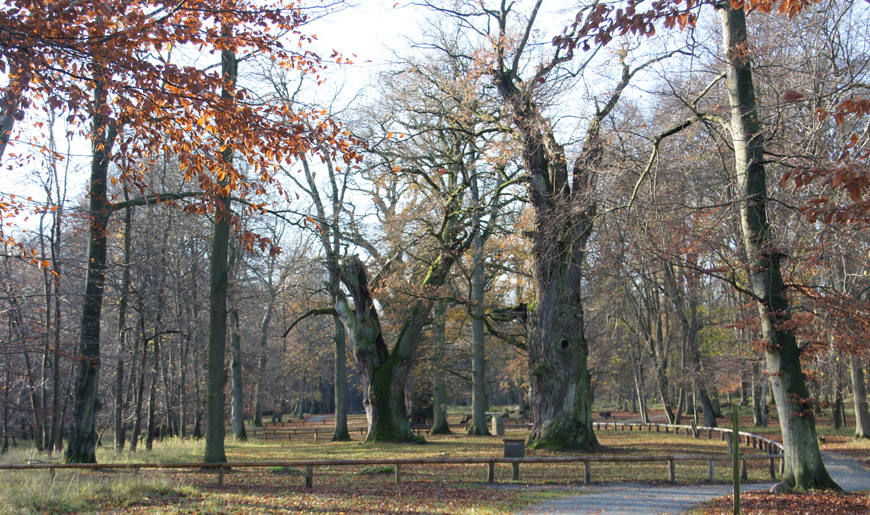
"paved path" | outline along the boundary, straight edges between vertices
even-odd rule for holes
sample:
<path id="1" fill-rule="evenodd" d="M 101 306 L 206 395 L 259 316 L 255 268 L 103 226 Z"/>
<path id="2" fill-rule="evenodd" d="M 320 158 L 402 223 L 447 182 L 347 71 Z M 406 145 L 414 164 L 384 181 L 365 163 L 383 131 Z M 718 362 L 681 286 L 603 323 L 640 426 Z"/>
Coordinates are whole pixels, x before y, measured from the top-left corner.
<path id="1" fill-rule="evenodd" d="M 666 486 L 662 487 L 639 484 L 619 484 L 588 487 L 580 490 L 590 492 L 583 495 L 566 497 L 528 508 L 522 514 L 544 514 L 548 513 L 571 514 L 619 514 L 680 513 L 716 497 L 730 494 L 733 488 L 729 485 L 708 485 Z M 870 490 L 870 472 L 856 461 L 848 457 L 829 452 L 822 452 L 829 473 L 845 491 Z M 775 483 L 755 483 L 742 486 L 741 491 L 762 490 L 769 489 Z"/>

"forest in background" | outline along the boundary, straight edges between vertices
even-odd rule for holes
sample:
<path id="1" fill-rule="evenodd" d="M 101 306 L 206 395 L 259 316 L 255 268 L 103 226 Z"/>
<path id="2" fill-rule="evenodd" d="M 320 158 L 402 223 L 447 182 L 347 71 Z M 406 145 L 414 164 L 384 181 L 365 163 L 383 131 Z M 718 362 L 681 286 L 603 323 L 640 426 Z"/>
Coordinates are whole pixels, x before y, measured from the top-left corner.
<path id="1" fill-rule="evenodd" d="M 804 424 L 819 415 L 844 420 L 843 402 L 854 401 L 858 436 L 870 437 L 866 400 L 870 298 L 868 84 L 870 19 L 866 2 L 837 0 L 809 4 L 747 3 L 749 30 L 729 41 L 736 6 L 676 2 L 609 10 L 581 4 L 562 20 L 541 20 L 540 3 L 425 2 L 429 15 L 423 39 L 396 51 L 395 64 L 373 88 L 348 100 L 331 94 L 321 83 L 327 66 L 355 66 L 306 51 L 306 23 L 341 4 L 271 11 L 228 1 L 221 9 L 180 11 L 156 1 L 62 11 L 70 36 L 43 34 L 32 18 L 39 3 L 4 11 L 4 49 L 4 165 L 42 195 L 4 192 L 0 356 L 3 449 L 15 438 L 32 438 L 37 450 L 61 450 L 67 436 L 86 454 L 104 433 L 120 448 L 150 447 L 154 437 L 202 437 L 227 423 L 239 439 L 245 427 L 273 416 L 367 411 L 371 440 L 413 440 L 407 415 L 432 407 L 434 432 L 446 422 L 446 405 L 470 405 L 470 432 L 485 434 L 488 406 L 518 405 L 534 422 L 529 444 L 561 449 L 594 447 L 591 407 L 635 406 L 644 422 L 652 405 L 662 406 L 671 424 L 690 414 L 698 425 L 714 425 L 723 399 L 751 404 L 761 426 L 779 378 L 769 361 L 791 345 L 771 338 L 790 337 L 808 395 L 787 391 L 775 401 Z M 68 190 L 76 161 L 63 134 L 91 140 L 89 196 Z M 751 62 L 755 130 L 743 142 L 733 114 L 743 93 L 741 63 Z M 752 236 L 745 212 L 760 206 L 768 223 Z M 216 48 L 207 65 L 187 62 L 195 46 Z M 760 165 L 762 194 L 746 193 L 752 164 Z M 143 35 L 120 46 L 104 43 L 135 26 Z M 781 293 L 758 293 L 777 279 L 757 277 L 776 267 Z M 336 416 L 335 439 L 347 438 L 346 419 Z M 104 264 L 93 252 L 102 237 Z M 138 11 L 153 23 L 141 31 Z M 86 411 L 93 426 L 78 427 Z M 98 364 L 96 377 L 81 371 Z"/>

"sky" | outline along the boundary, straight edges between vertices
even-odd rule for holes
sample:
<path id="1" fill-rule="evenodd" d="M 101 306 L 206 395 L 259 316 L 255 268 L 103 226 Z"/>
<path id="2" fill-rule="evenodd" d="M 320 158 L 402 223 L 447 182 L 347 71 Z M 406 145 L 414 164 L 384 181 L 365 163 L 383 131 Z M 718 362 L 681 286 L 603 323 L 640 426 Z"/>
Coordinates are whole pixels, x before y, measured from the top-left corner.
<path id="1" fill-rule="evenodd" d="M 354 65 L 334 66 L 329 69 L 327 89 L 342 89 L 348 96 L 365 87 L 378 72 L 385 70 L 392 55 L 392 48 L 406 44 L 403 39 L 404 35 L 414 35 L 423 19 L 423 12 L 419 7 L 407 6 L 393 0 L 362 0 L 355 2 L 347 2 L 347 7 L 320 19 L 315 20 L 305 28 L 317 36 L 316 51 L 323 57 L 331 56 L 333 50 L 354 61 Z M 10 154 L 21 154 L 27 152 L 29 146 L 21 141 L 13 141 L 4 157 L 4 169 L 0 176 L 0 194 L 14 194 L 19 198 L 31 197 L 37 202 L 44 198 L 39 181 L 32 172 L 44 165 L 39 159 L 24 165 L 14 162 Z M 69 163 L 69 199 L 75 203 L 84 195 L 89 167 L 89 144 L 82 138 L 71 142 L 70 150 L 72 157 Z M 29 118 L 18 124 L 14 135 L 19 140 L 29 139 L 36 131 L 30 130 L 38 120 Z M 65 153 L 67 145 L 63 129 L 59 125 L 56 135 L 60 152 Z M 35 216 L 25 220 L 22 215 L 14 221 L 23 228 L 34 229 Z"/>
<path id="2" fill-rule="evenodd" d="M 427 21 L 433 16 L 432 12 L 406 1 L 382 0 L 350 0 L 340 9 L 310 23 L 303 29 L 318 36 L 313 48 L 325 59 L 335 50 L 354 61 L 354 65 L 330 66 L 327 76 L 327 85 L 315 92 L 321 102 L 330 100 L 333 92 L 340 89 L 344 98 L 351 99 L 357 92 L 367 89 L 376 94 L 378 82 L 377 75 L 390 67 L 397 51 L 405 55 L 412 51 L 410 40 L 420 41 Z M 87 140 L 80 138 L 70 145 L 73 158 L 69 164 L 69 199 L 75 204 L 83 197 L 90 163 Z M 14 192 L 20 197 L 32 196 L 35 200 L 43 197 L 38 182 L 26 173 L 26 167 L 0 173 L 0 192 L 7 194 Z M 560 21 L 568 19 L 565 13 L 555 13 L 559 9 L 565 9 L 561 0 L 549 0 L 538 21 L 551 33 L 561 29 Z M 57 134 L 61 153 L 66 149 L 65 136 L 62 131 Z M 20 144 L 6 152 L 21 152 L 27 147 Z M 37 159 L 28 166 L 30 170 L 41 166 Z M 7 166 L 11 160 L 4 156 L 4 161 Z M 19 125 L 26 127 L 28 120 Z M 29 225 L 20 219 L 24 227 Z"/>

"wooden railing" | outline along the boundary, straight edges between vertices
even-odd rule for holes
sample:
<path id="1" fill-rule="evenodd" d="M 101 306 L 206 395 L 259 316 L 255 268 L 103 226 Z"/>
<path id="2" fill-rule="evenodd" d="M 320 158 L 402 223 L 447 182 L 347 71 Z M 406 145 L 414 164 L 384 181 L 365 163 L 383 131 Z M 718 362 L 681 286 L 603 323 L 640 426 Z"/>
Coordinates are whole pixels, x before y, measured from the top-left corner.
<path id="1" fill-rule="evenodd" d="M 668 433 L 673 430 L 677 435 L 681 431 L 698 438 L 705 434 L 708 439 L 713 439 L 713 434 L 717 433 L 721 441 L 731 441 L 728 437 L 733 432 L 731 428 L 726 428 L 699 426 L 645 423 L 603 422 L 593 422 L 593 429 L 606 430 L 610 428 L 617 431 L 621 430 L 625 431 L 642 430 Z M 755 449 L 763 450 L 769 454 L 779 454 L 785 452 L 782 443 L 749 432 L 739 431 L 740 442 Z"/>
<path id="2" fill-rule="evenodd" d="M 48 470 L 53 481 L 57 469 L 102 470 L 131 469 L 193 469 L 218 472 L 218 486 L 222 486 L 225 472 L 232 469 L 255 468 L 304 467 L 305 486 L 310 489 L 313 485 L 314 468 L 323 467 L 385 465 L 394 467 L 394 480 L 400 483 L 403 464 L 420 466 L 453 464 L 460 465 L 487 465 L 487 483 L 495 483 L 495 464 L 512 464 L 513 480 L 519 480 L 519 464 L 539 464 L 584 463 L 584 484 L 592 483 L 592 463 L 638 463 L 657 462 L 666 463 L 667 482 L 676 483 L 676 462 L 708 462 L 708 481 L 714 482 L 714 462 L 730 462 L 731 458 L 727 456 L 701 455 L 637 456 L 615 456 L 579 455 L 581 456 L 508 458 L 496 457 L 437 458 L 370 459 L 347 460 L 304 460 L 264 462 L 206 463 L 129 463 L 107 464 L 54 464 L 50 463 L 28 464 L 0 464 L 0 470 Z M 742 455 L 742 477 L 747 479 L 747 461 L 768 460 L 770 478 L 775 479 L 774 459 L 781 458 L 781 454 Z"/>

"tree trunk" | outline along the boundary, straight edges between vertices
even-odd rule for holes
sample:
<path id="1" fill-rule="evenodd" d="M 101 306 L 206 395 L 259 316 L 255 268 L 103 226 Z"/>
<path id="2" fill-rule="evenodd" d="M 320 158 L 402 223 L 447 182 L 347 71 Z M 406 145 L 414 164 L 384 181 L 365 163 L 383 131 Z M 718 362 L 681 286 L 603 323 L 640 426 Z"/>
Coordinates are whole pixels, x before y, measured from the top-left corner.
<path id="1" fill-rule="evenodd" d="M 274 308 L 274 303 L 268 300 L 266 311 L 261 322 L 260 335 L 258 345 L 259 358 L 258 361 L 258 371 L 255 379 L 254 390 L 254 414 L 252 424 L 257 427 L 262 427 L 262 421 L 261 417 L 262 407 L 262 399 L 261 384 L 265 377 L 267 361 L 268 330 L 271 318 Z M 274 298 L 274 292 L 270 289 L 270 296 Z"/>
<path id="2" fill-rule="evenodd" d="M 121 286 L 118 310 L 118 353 L 116 361 L 116 369 L 114 407 L 114 447 L 116 451 L 123 450 L 125 443 L 125 427 L 123 423 L 123 416 L 124 404 L 123 400 L 124 370 L 124 356 L 127 331 L 126 320 L 130 282 L 130 264 L 132 223 L 133 207 L 126 207 L 124 217 L 123 256 Z M 126 187 L 124 191 L 126 201 L 128 197 Z"/>
<path id="3" fill-rule="evenodd" d="M 10 384 L 10 359 L 8 353 L 3 353 L 4 365 L 3 411 L 3 440 L 2 447 L 0 447 L 0 454 L 4 454 L 8 451 L 9 445 L 9 396 L 10 388 L 8 387 Z M 9 340 L 12 340 L 11 333 Z"/>
<path id="4" fill-rule="evenodd" d="M 763 387 L 763 383 L 767 380 L 761 374 L 758 363 L 754 363 L 752 373 L 752 395 L 753 417 L 753 423 L 755 427 L 766 427 L 766 418 L 763 413 L 762 405 L 764 402 L 762 398 L 766 391 Z"/>
<path id="5" fill-rule="evenodd" d="M 227 260 L 229 244 L 231 205 L 229 196 L 222 195 L 215 198 L 215 218 L 210 265 L 210 310 L 207 367 L 206 416 L 206 441 L 204 462 L 209 463 L 226 462 L 224 443 L 225 433 L 225 386 L 226 380 L 224 363 L 227 334 L 227 308 L 228 266 Z M 237 61 L 234 53 L 228 49 L 221 52 L 222 74 L 224 79 L 223 98 L 232 98 L 232 91 L 235 86 L 237 74 Z M 226 167 L 232 168 L 233 152 L 231 145 L 227 143 L 221 156 Z M 225 25 L 222 30 L 226 36 L 231 36 L 231 28 Z"/>
<path id="6" fill-rule="evenodd" d="M 145 341 L 143 311 L 140 304 L 137 339 L 133 350 L 134 356 L 140 343 L 142 346 L 138 369 L 139 375 L 136 387 L 134 420 L 133 433 L 130 440 L 130 452 L 136 452 L 142 425 L 142 407 L 144 400 L 144 395 L 145 377 L 147 366 L 147 345 Z"/>
<path id="7" fill-rule="evenodd" d="M 704 422 L 704 426 L 709 427 L 717 427 L 716 415 L 706 389 L 700 388 L 699 387 L 698 392 L 703 410 Z"/>
<path id="8" fill-rule="evenodd" d="M 650 423 L 646 401 L 646 395 L 642 370 L 638 364 L 638 370 L 634 374 L 635 394 L 637 398 L 641 420 L 645 424 Z"/>
<path id="9" fill-rule="evenodd" d="M 779 262 L 783 255 L 774 246 L 767 214 L 767 197 L 762 128 L 758 116 L 749 58 L 745 17 L 743 9 L 733 9 L 726 1 L 717 6 L 721 15 L 727 72 L 727 86 L 731 110 L 731 134 L 735 157 L 735 165 L 740 202 L 740 217 L 746 253 L 750 287 L 756 301 L 765 343 L 765 354 L 780 422 L 785 453 L 784 484 L 798 490 L 838 488 L 827 472 L 819 450 L 811 399 L 801 370 L 800 355 L 794 334 L 787 328 L 790 321 L 789 303 L 785 295 Z"/>
<path id="10" fill-rule="evenodd" d="M 154 437 L 157 431 L 155 426 L 156 390 L 158 379 L 160 359 L 159 352 L 159 337 L 157 333 L 159 326 L 159 322 L 154 325 L 155 335 L 152 342 L 153 349 L 151 371 L 151 377 L 149 385 L 148 405 L 146 421 L 147 422 L 145 448 L 149 451 L 152 450 Z"/>
<path id="11" fill-rule="evenodd" d="M 337 297 L 336 309 L 346 330 L 348 340 L 354 350 L 363 383 L 363 401 L 367 415 L 368 431 L 365 441 L 420 441 L 410 429 L 404 401 L 404 387 L 410 367 L 409 359 L 416 343 L 408 338 L 418 336 L 427 313 L 419 300 L 400 331 L 399 340 L 391 353 L 388 349 L 382 335 L 378 316 L 369 291 L 368 279 L 362 262 L 355 255 L 345 259 L 340 276 L 342 281 L 354 297 L 353 309 L 342 296 Z"/>
<path id="12" fill-rule="evenodd" d="M 591 379 L 587 365 L 588 346 L 585 338 L 581 292 L 583 247 L 591 229 L 591 220 L 571 216 L 573 208 L 564 205 L 551 209 L 536 208 L 536 227 L 533 250 L 534 262 L 534 285 L 536 305 L 530 317 L 531 333 L 528 341 L 533 425 L 529 441 L 531 448 L 566 449 L 588 449 L 597 443 L 592 428 L 590 389 Z"/>
<path id="13" fill-rule="evenodd" d="M 94 463 L 96 442 L 95 422 L 99 406 L 98 391 L 100 360 L 100 330 L 107 248 L 107 228 L 110 210 L 107 194 L 107 174 L 111 152 L 117 129 L 106 116 L 107 96 L 102 82 L 100 66 L 95 62 L 94 69 L 95 85 L 92 121 L 92 159 L 89 183 L 89 213 L 88 254 L 79 343 L 72 430 L 65 454 L 65 462 L 70 463 Z"/>
<path id="14" fill-rule="evenodd" d="M 597 444 L 592 428 L 591 405 L 591 379 L 587 365 L 588 347 L 584 331 L 582 296 L 583 266 L 585 247 L 592 232 L 597 207 L 594 195 L 596 176 L 604 151 L 600 130 L 601 124 L 618 102 L 632 75 L 627 66 L 623 66 L 623 76 L 605 104 L 597 109 L 587 128 L 582 152 L 569 170 L 563 146 L 556 141 L 551 122 L 541 114 L 531 92 L 518 76 L 519 70 L 509 66 L 498 42 L 498 66 L 493 75 L 495 86 L 501 97 L 510 108 L 516 136 L 522 147 L 523 164 L 529 176 L 528 189 L 534 220 L 532 243 L 534 304 L 530 308 L 528 342 L 531 400 L 533 423 L 528 443 L 533 448 L 563 449 L 568 448 L 587 449 Z M 502 7 L 500 22 L 506 23 L 507 11 Z"/>
<path id="15" fill-rule="evenodd" d="M 864 378 L 864 374 L 857 357 L 853 356 L 850 359 L 850 372 L 853 394 L 853 399 L 856 422 L 855 435 L 856 438 L 870 438 L 870 414 L 868 410 L 866 396 L 866 388 Z"/>
<path id="16" fill-rule="evenodd" d="M 484 347 L 485 339 L 483 317 L 484 313 L 485 276 L 483 251 L 484 239 L 479 229 L 472 243 L 472 269 L 470 298 L 471 302 L 472 328 L 472 414 L 470 434 L 475 435 L 489 435 L 486 420 L 487 403 L 486 392 L 485 351 Z M 479 192 L 477 176 L 475 173 L 471 180 L 471 187 L 472 201 L 476 206 L 479 202 Z M 472 219 L 472 223 L 479 228 L 481 223 L 481 218 L 479 210 L 475 210 Z"/>
<path id="17" fill-rule="evenodd" d="M 231 307 L 229 311 L 229 315 L 231 330 L 231 360 L 232 388 L 231 415 L 234 438 L 238 441 L 247 441 L 247 436 L 244 424 L 243 405 L 243 391 L 241 361 L 240 326 L 238 310 L 232 297 L 228 297 L 228 303 Z"/>
<path id="18" fill-rule="evenodd" d="M 334 336 L 333 334 L 335 352 L 334 375 L 335 417 L 335 423 L 332 441 L 349 441 L 350 437 L 347 426 L 347 383 L 346 360 L 346 334 L 339 316 L 333 316 L 334 328 Z"/>
<path id="19" fill-rule="evenodd" d="M 432 332 L 435 350 L 434 357 L 434 380 L 433 419 L 430 434 L 451 434 L 448 421 L 446 403 L 446 391 L 444 361 L 446 343 L 445 332 L 445 316 L 447 305 L 441 301 L 435 308 L 433 316 Z"/>

